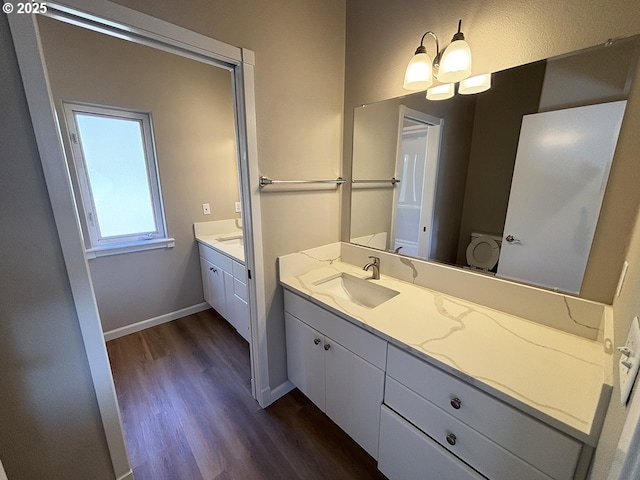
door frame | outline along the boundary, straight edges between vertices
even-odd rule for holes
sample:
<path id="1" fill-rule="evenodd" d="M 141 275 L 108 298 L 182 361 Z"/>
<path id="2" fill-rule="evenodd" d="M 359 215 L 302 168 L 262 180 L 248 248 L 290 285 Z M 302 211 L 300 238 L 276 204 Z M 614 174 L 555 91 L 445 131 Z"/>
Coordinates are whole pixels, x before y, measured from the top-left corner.
<path id="1" fill-rule="evenodd" d="M 442 134 L 444 119 L 430 115 L 420 111 L 412 109 L 404 105 L 399 105 L 398 135 L 396 153 L 396 161 L 395 178 L 400 179 L 399 171 L 402 153 L 403 135 L 403 125 L 405 118 L 424 124 L 427 128 L 427 143 L 425 155 L 425 165 L 423 193 L 421 204 L 418 247 L 418 257 L 429 261 L 434 246 L 433 235 L 433 218 L 435 209 L 437 181 L 439 164 L 440 145 L 442 141 Z M 393 249 L 395 238 L 395 224 L 400 188 L 396 188 L 393 201 L 391 227 L 391 233 L 389 241 L 391 250 Z M 428 224 L 429 232 L 423 232 L 423 227 Z"/>
<path id="2" fill-rule="evenodd" d="M 105 0 L 64 0 L 48 2 L 46 16 L 227 69 L 232 73 L 238 156 L 238 168 L 242 198 L 246 264 L 249 272 L 248 291 L 251 322 L 251 351 L 252 394 L 263 408 L 271 402 L 269 383 L 266 335 L 266 308 L 257 145 L 254 72 L 255 52 L 227 44 Z M 116 479 L 132 479 L 132 472 L 123 433 L 122 423 L 95 296 L 73 194 L 35 15 L 17 14 L 8 18 L 54 218 L 68 275 L 97 402 Z"/>

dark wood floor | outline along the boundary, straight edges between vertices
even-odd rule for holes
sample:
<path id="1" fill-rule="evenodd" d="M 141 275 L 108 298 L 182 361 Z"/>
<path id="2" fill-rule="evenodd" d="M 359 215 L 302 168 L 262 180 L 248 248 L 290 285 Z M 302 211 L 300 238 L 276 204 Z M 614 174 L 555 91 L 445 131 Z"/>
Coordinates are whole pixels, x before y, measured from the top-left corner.
<path id="1" fill-rule="evenodd" d="M 295 390 L 263 410 L 251 396 L 249 346 L 231 326 L 211 309 L 181 319 L 111 341 L 107 345 L 121 410 L 127 443 L 136 480 L 287 479 L 384 479 L 372 458 L 335 425 L 299 391 Z"/>

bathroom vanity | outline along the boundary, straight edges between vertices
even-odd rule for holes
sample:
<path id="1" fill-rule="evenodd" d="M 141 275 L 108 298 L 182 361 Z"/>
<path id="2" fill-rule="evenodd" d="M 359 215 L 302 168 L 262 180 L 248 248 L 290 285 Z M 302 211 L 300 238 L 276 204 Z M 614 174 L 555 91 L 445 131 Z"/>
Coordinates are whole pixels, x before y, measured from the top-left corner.
<path id="1" fill-rule="evenodd" d="M 198 223 L 194 224 L 195 236 L 198 245 L 203 286 L 204 300 L 232 325 L 245 340 L 250 341 L 250 322 L 249 309 L 247 301 L 247 280 L 242 231 L 236 227 L 234 221 L 224 220 L 225 221 Z"/>
<path id="2" fill-rule="evenodd" d="M 279 258 L 280 281 L 284 289 L 288 379 L 377 460 L 379 469 L 391 479 L 417 478 L 458 479 L 585 479 L 600 432 L 612 385 L 611 318 L 608 306 L 522 286 L 521 301 L 547 294 L 549 306 L 531 305 L 533 319 L 481 305 L 419 285 L 420 274 L 427 269 L 451 269 L 347 244 L 338 243 Z M 361 270 L 369 255 L 382 256 L 380 280 L 371 280 L 371 273 Z M 586 331 L 582 337 L 569 324 L 578 325 Z M 537 315 L 548 318 L 545 325 L 537 321 Z M 441 270 L 444 285 L 449 272 Z M 557 317 L 557 328 L 548 325 Z"/>

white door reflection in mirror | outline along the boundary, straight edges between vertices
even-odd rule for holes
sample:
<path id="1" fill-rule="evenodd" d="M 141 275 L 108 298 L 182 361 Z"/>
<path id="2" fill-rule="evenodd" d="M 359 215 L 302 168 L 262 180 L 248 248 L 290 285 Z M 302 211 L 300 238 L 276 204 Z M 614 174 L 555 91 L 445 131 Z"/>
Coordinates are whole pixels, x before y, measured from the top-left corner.
<path id="1" fill-rule="evenodd" d="M 523 117 L 497 275 L 503 278 L 521 281 L 569 293 L 579 293 L 584 275 L 625 108 L 626 100 L 534 114 Z"/>
<path id="2" fill-rule="evenodd" d="M 400 105 L 398 141 L 398 152 L 396 160 L 396 176 L 400 181 L 394 199 L 391 244 L 394 251 L 415 257 L 429 259 L 432 247 L 432 230 L 442 123 L 442 119 Z"/>

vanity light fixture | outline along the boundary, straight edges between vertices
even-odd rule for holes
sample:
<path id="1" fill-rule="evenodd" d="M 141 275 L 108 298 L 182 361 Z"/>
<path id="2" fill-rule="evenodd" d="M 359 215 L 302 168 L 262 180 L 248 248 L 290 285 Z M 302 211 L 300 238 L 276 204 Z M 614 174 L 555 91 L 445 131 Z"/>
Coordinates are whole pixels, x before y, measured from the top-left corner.
<path id="1" fill-rule="evenodd" d="M 444 50 L 440 52 L 438 39 L 435 33 L 428 31 L 422 36 L 420 44 L 406 69 L 403 87 L 408 90 L 427 90 L 426 98 L 430 100 L 444 100 L 452 97 L 455 93 L 455 83 L 460 82 L 457 92 L 464 95 L 478 93 L 488 90 L 491 86 L 491 74 L 487 74 L 471 77 L 471 54 L 469 46 L 465 40 L 464 35 L 461 31 L 461 20 L 459 20 L 458 31 L 454 35 L 451 42 Z M 436 44 L 436 55 L 432 60 L 423 44 L 427 35 L 433 36 Z M 443 84 L 431 87 L 434 78 Z"/>
<path id="2" fill-rule="evenodd" d="M 480 93 L 485 91 L 491 88 L 491 74 L 487 73 L 470 77 L 461 81 L 457 92 L 464 95 Z"/>
<path id="3" fill-rule="evenodd" d="M 432 85 L 434 77 L 444 83 L 454 83 L 469 77 L 471 73 L 471 54 L 469 46 L 465 40 L 464 35 L 461 31 L 461 20 L 459 20 L 458 31 L 453 37 L 451 44 L 441 52 L 436 34 L 429 30 L 422 36 L 420 44 L 407 67 L 403 87 L 408 90 L 424 90 Z M 436 45 L 436 55 L 432 61 L 423 44 L 426 35 L 430 35 L 434 38 Z"/>
<path id="4" fill-rule="evenodd" d="M 451 83 L 446 84 L 438 85 L 427 90 L 426 98 L 429 100 L 433 100 L 435 101 L 440 100 L 444 100 L 453 97 L 455 88 L 455 84 Z"/>

